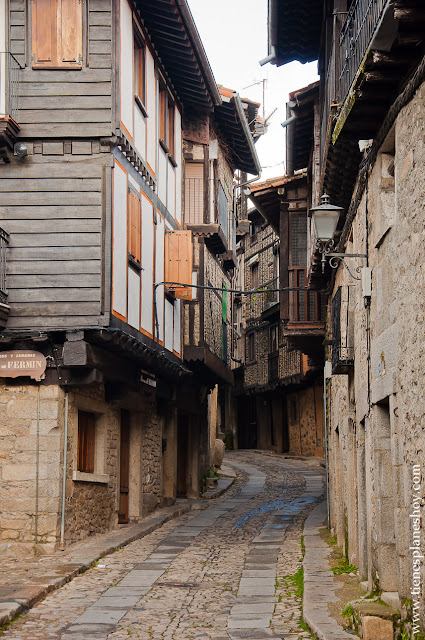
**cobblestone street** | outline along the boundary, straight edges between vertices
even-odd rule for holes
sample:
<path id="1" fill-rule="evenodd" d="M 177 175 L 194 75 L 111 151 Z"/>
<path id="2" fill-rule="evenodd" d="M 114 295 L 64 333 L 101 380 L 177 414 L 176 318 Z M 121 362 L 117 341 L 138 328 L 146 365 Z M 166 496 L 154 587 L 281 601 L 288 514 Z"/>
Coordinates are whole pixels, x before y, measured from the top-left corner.
<path id="1" fill-rule="evenodd" d="M 201 638 L 217 640 L 247 638 L 254 640 L 266 638 L 309 638 L 310 634 L 300 626 L 301 600 L 291 579 L 301 568 L 302 550 L 301 539 L 303 522 L 322 493 L 323 470 L 316 461 L 285 459 L 278 455 L 243 452 L 232 452 L 226 456 L 226 463 L 237 471 L 237 479 L 229 491 L 213 501 L 197 503 L 191 512 L 163 525 L 160 529 L 103 559 L 94 567 L 47 597 L 4 630 L 3 638 L 13 640 L 53 639 L 74 640 L 97 640 L 152 639 L 187 640 Z"/>

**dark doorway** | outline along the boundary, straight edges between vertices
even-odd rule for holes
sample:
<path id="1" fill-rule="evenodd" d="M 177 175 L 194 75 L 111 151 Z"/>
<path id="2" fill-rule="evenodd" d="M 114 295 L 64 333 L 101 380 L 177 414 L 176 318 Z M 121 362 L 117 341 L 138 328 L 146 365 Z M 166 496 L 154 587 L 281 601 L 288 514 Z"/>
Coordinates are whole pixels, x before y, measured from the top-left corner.
<path id="1" fill-rule="evenodd" d="M 253 449 L 257 448 L 257 421 L 256 400 L 256 396 L 243 396 L 239 398 L 238 405 L 238 449 Z"/>
<path id="2" fill-rule="evenodd" d="M 120 461 L 120 487 L 119 504 L 118 523 L 128 523 L 129 519 L 129 466 L 130 444 L 130 413 L 126 410 L 121 410 Z"/>
<path id="3" fill-rule="evenodd" d="M 177 497 L 187 497 L 188 491 L 189 469 L 189 418 L 187 414 L 179 414 L 178 418 L 177 441 L 177 484 L 176 491 Z"/>

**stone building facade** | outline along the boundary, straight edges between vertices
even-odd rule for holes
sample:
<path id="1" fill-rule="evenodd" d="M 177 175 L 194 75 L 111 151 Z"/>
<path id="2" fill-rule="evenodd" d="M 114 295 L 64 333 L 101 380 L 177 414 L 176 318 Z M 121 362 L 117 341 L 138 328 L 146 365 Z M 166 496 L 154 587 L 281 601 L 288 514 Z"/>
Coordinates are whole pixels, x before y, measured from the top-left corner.
<path id="1" fill-rule="evenodd" d="M 234 311 L 240 322 L 237 326 L 241 344 L 239 350 L 243 364 L 239 369 L 238 400 L 238 445 L 242 448 L 258 447 L 296 455 L 323 457 L 324 444 L 323 423 L 323 387 L 316 366 L 301 349 L 302 341 L 294 345 L 290 322 L 295 322 L 296 332 L 322 331 L 322 322 L 309 322 L 310 316 L 295 316 L 295 311 L 304 301 L 296 290 L 289 286 L 293 265 L 299 271 L 307 261 L 306 246 L 307 228 L 298 224 L 306 209 L 306 191 L 305 175 L 300 175 L 293 182 L 280 178 L 253 185 L 251 197 L 257 207 L 248 212 L 249 230 L 240 236 L 239 269 L 243 270 L 242 287 L 245 293 L 239 299 L 240 312 Z M 282 233 L 281 220 L 285 215 L 289 221 L 290 232 Z M 288 211 L 294 211 L 299 218 L 293 219 Z M 290 316 L 283 312 L 285 306 L 292 311 Z M 295 258 L 295 247 L 297 251 L 297 262 Z"/>
<path id="2" fill-rule="evenodd" d="M 278 65 L 297 59 L 302 62 L 319 59 L 320 83 L 291 94 L 288 106 L 288 155 L 295 170 L 308 167 L 311 204 L 316 207 L 323 192 L 329 195 L 332 203 L 343 208 L 332 239 L 331 256 L 322 256 L 313 222 L 309 227 L 309 259 L 308 280 L 311 290 L 328 290 L 327 331 L 325 343 L 326 408 L 329 467 L 330 525 L 350 562 L 356 566 L 368 592 L 379 592 L 382 600 L 401 612 L 393 633 L 411 638 L 425 629 L 423 541 L 424 503 L 424 401 L 422 375 L 424 368 L 424 263 L 425 217 L 423 207 L 425 192 L 423 169 L 425 161 L 424 146 L 425 65 L 423 54 L 422 6 L 402 1 L 364 5 L 360 2 L 335 2 L 325 3 L 327 9 L 315 22 L 305 16 L 305 7 L 269 16 L 269 32 L 276 35 L 271 62 Z M 333 48 L 320 41 L 320 34 L 327 32 Z M 318 3 L 308 2 L 309 8 L 318 10 Z"/>

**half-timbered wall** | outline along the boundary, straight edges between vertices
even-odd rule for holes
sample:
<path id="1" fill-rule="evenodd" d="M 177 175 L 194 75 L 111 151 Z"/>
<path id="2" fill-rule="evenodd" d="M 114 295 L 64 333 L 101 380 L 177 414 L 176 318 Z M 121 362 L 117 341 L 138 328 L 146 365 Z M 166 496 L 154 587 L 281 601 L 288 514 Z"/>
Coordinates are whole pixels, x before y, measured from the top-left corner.
<path id="1" fill-rule="evenodd" d="M 17 59 L 21 66 L 19 77 L 19 112 L 18 123 L 21 127 L 21 137 L 42 139 L 47 138 L 85 138 L 99 136 L 110 136 L 114 130 L 112 108 L 112 52 L 113 48 L 112 11 L 111 0 L 88 0 L 83 5 L 82 18 L 82 55 L 81 68 L 43 68 L 43 62 L 32 69 L 34 51 L 33 53 L 32 14 L 38 1 L 10 0 L 9 5 L 10 36 L 9 45 L 10 51 Z"/>

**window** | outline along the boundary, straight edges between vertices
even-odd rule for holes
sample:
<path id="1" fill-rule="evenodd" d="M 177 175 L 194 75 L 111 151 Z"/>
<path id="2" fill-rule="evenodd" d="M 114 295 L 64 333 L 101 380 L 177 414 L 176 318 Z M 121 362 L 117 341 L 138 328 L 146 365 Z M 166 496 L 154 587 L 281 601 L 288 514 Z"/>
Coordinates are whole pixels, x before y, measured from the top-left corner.
<path id="1" fill-rule="evenodd" d="M 166 152 L 173 158 L 175 151 L 175 106 L 164 85 L 160 82 L 159 89 L 159 112 L 160 125 L 159 136 L 161 145 Z"/>
<path id="2" fill-rule="evenodd" d="M 256 355 L 255 350 L 255 334 L 256 333 L 252 332 L 248 334 L 247 334 L 246 338 L 247 354 L 247 362 L 250 363 L 254 362 L 255 360 Z"/>
<path id="3" fill-rule="evenodd" d="M 272 353 L 278 351 L 278 325 L 276 324 L 272 326 L 271 326 L 269 330 L 269 352 Z"/>
<path id="4" fill-rule="evenodd" d="M 145 60 L 145 45 L 138 32 L 134 31 L 134 88 L 135 98 L 137 103 L 146 116 L 145 106 L 146 102 L 146 83 Z"/>
<path id="5" fill-rule="evenodd" d="M 32 10 L 32 68 L 82 68 L 82 0 L 33 0 L 31 4 Z"/>
<path id="6" fill-rule="evenodd" d="M 129 189 L 128 198 L 128 255 L 132 262 L 135 261 L 139 267 L 141 264 L 141 203 L 136 193 Z"/>
<path id="7" fill-rule="evenodd" d="M 250 244 L 251 246 L 258 242 L 258 236 L 259 226 L 257 221 L 252 221 L 250 225 Z"/>
<path id="8" fill-rule="evenodd" d="M 94 473 L 95 457 L 95 423 L 96 419 L 94 414 L 84 411 L 78 411 L 78 456 L 77 465 L 78 471 L 89 473 Z"/>
<path id="9" fill-rule="evenodd" d="M 203 224 L 204 220 L 204 166 L 202 162 L 195 163 L 187 162 L 185 166 L 184 215 L 184 220 L 186 224 Z"/>
<path id="10" fill-rule="evenodd" d="M 259 285 L 259 272 L 258 263 L 256 263 L 251 266 L 251 289 L 257 289 Z"/>

